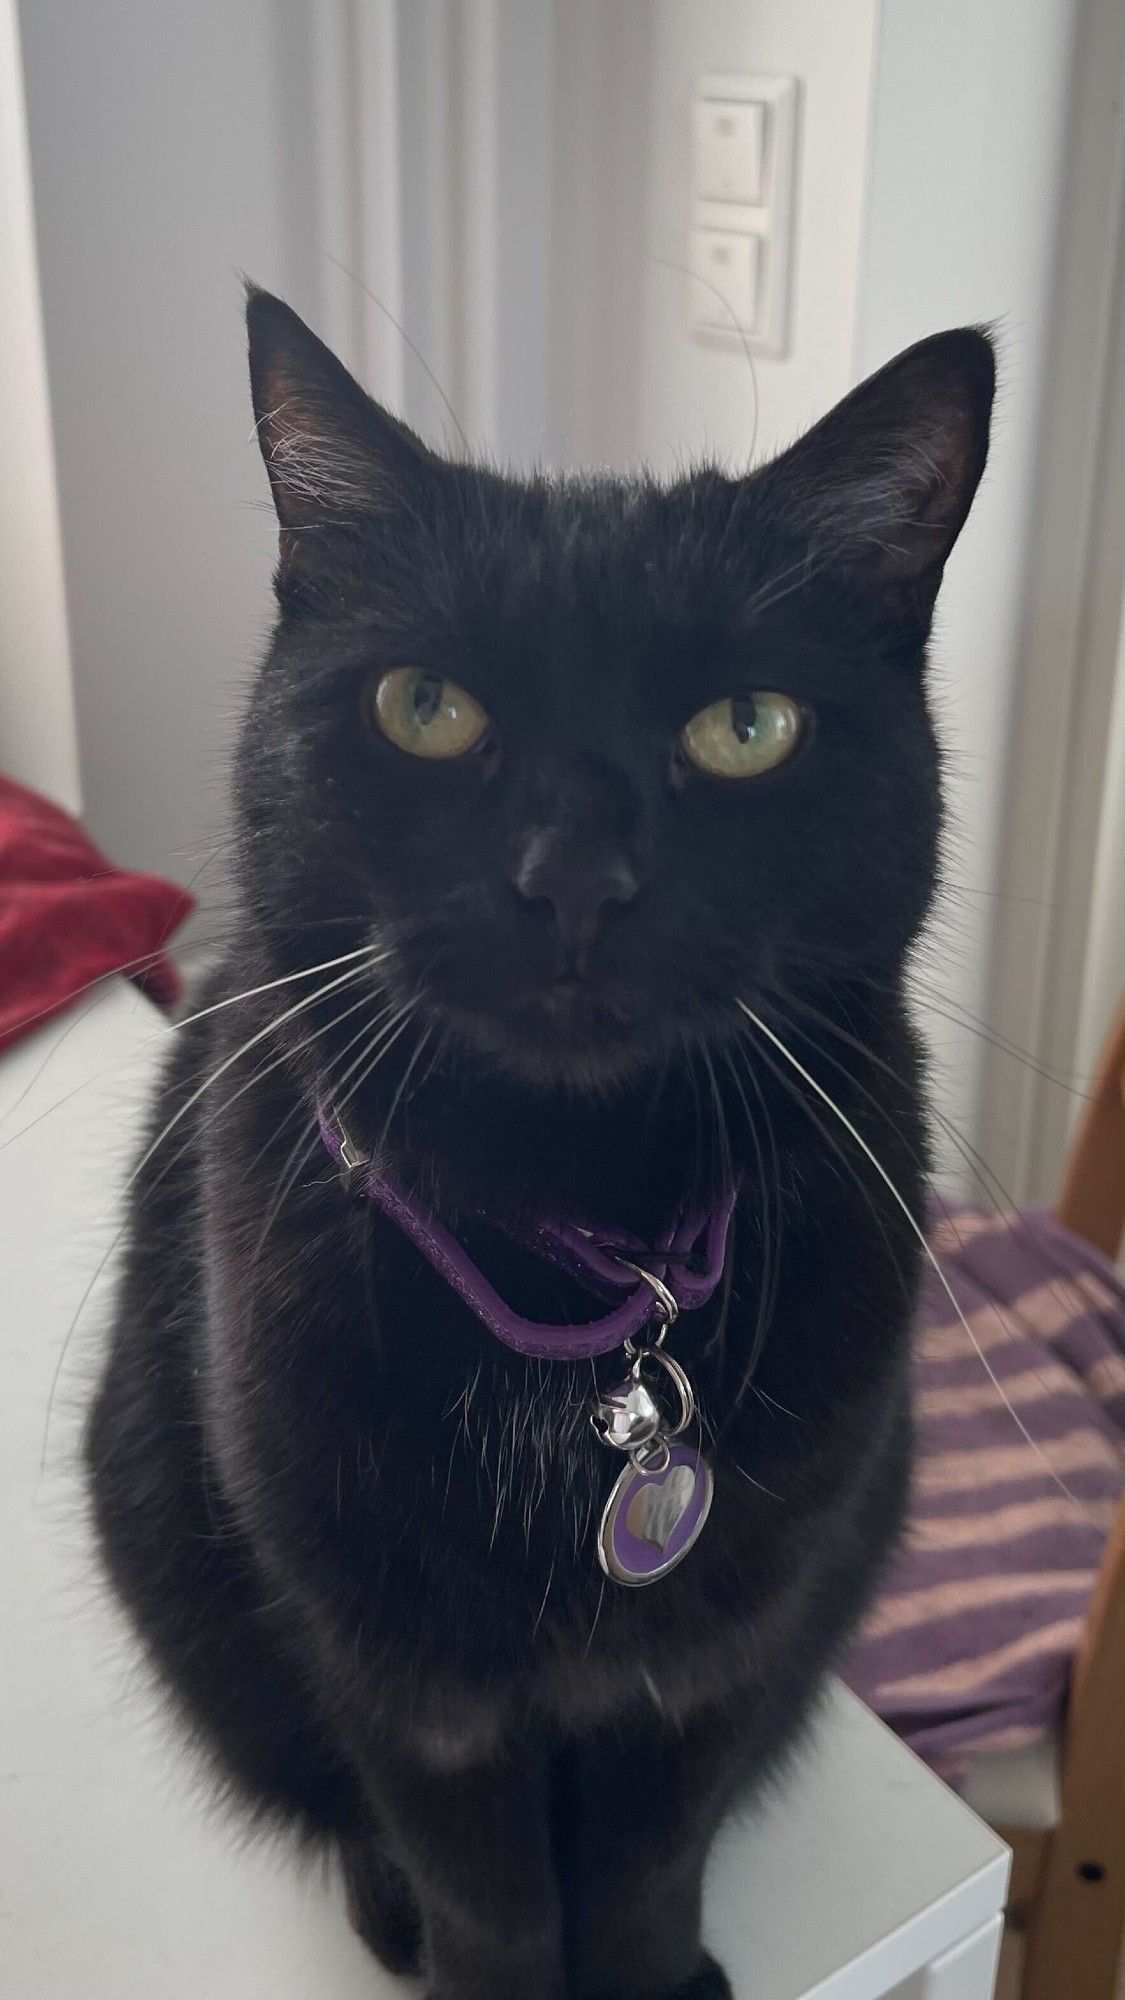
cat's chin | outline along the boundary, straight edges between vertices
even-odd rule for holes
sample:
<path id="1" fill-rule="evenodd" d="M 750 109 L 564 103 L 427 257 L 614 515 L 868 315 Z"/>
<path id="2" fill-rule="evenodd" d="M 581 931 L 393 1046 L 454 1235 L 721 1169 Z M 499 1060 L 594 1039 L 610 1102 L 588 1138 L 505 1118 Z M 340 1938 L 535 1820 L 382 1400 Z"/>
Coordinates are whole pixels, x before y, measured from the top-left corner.
<path id="1" fill-rule="evenodd" d="M 653 1024 L 630 1020 L 623 1010 L 612 1008 L 582 990 L 561 985 L 504 1014 L 460 1008 L 447 1010 L 448 1023 L 469 1053 L 506 1080 L 538 1092 L 564 1091 L 610 1097 L 665 1058 L 665 1038 L 654 1032 Z"/>

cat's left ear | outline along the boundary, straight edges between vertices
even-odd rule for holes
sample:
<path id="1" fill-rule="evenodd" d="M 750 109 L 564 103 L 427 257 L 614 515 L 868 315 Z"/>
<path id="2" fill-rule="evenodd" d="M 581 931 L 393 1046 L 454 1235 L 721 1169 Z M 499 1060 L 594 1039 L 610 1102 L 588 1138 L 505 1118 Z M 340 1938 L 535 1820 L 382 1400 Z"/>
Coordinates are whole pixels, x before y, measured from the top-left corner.
<path id="1" fill-rule="evenodd" d="M 991 338 L 980 329 L 962 328 L 934 335 L 906 351 L 860 385 L 763 474 L 774 507 L 808 535 L 811 560 L 832 565 L 920 616 L 929 616 L 948 556 L 967 517 L 986 462 L 995 382 L 995 357 Z"/>
<path id="2" fill-rule="evenodd" d="M 247 292 L 247 323 L 251 385 L 257 434 L 270 482 L 280 528 L 281 573 L 317 563 L 323 553 L 324 538 L 356 521 L 393 514 L 400 507 L 416 508 L 422 486 L 440 463 L 413 433 L 368 396 L 341 363 L 286 303 L 252 285 Z"/>

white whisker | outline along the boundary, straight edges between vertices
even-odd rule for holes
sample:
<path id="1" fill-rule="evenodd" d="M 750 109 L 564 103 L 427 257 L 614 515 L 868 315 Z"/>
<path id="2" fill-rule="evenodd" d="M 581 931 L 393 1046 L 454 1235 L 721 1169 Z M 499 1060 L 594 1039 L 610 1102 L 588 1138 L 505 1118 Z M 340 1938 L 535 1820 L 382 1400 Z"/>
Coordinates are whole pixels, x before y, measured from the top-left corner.
<path id="1" fill-rule="evenodd" d="M 336 1029 L 362 1009 L 371 1005 L 372 992 L 365 991 L 359 998 L 343 1009 L 321 1028 L 304 1037 L 291 1049 L 287 1047 L 254 1070 L 250 1077 L 208 1115 L 184 1143 L 189 1148 L 197 1136 L 202 1137 L 221 1116 L 249 1090 L 258 1086 L 269 1076 L 293 1060 L 294 1055 L 303 1053 L 317 1044 L 327 1031 Z M 353 1046 L 359 1036 L 370 1031 L 374 1023 L 368 1021 L 345 1045 L 345 1051 Z M 182 1156 L 177 1152 L 173 1159 Z"/>
<path id="2" fill-rule="evenodd" d="M 320 973 L 360 958 L 367 958 L 372 966 L 385 962 L 389 953 L 376 953 L 374 946 L 366 945 L 345 954 L 226 997 L 158 1030 L 136 1049 L 128 1050 L 89 1076 L 38 1114 L 0 1144 L 0 1151 L 17 1142 L 46 1117 L 52 1114 L 81 1092 L 127 1062 L 134 1061 L 152 1047 L 166 1045 L 168 1034 L 178 1034 L 196 1022 L 229 1007 L 298 980 L 310 978 Z M 20 1095 L 3 1113 L 5 1121 L 34 1087 L 58 1044 L 55 1044 Z M 65 1030 L 60 1042 L 85 1016 L 85 1012 Z M 104 977 L 116 977 L 116 973 Z"/>
<path id="3" fill-rule="evenodd" d="M 332 1109 L 339 1114 L 367 1080 L 406 1028 L 418 1004 L 419 996 L 415 995 L 395 1011 L 378 1036 L 373 1049 L 370 1044 L 363 1049 L 341 1078 L 334 1080 L 330 1094 Z M 303 1160 L 319 1139 L 319 1116 L 315 1111 L 308 1125 L 296 1141 L 283 1166 L 251 1256 L 251 1270 L 255 1268 L 271 1229 L 294 1185 Z M 358 1072 L 357 1080 L 345 1095 L 344 1088 Z"/>
<path id="4" fill-rule="evenodd" d="M 306 1010 L 343 985 L 358 979 L 367 968 L 350 968 L 302 999 L 266 1024 L 223 1061 L 188 1097 L 145 1151 L 125 1183 L 126 1193 L 132 1187 L 152 1156 L 202 1095 L 251 1049 L 298 1014 Z"/>
<path id="5" fill-rule="evenodd" d="M 71 1341 L 89 1301 L 110 1260 L 117 1250 L 128 1228 L 128 1218 L 119 1226 L 96 1266 L 84 1290 L 68 1326 L 52 1376 L 46 1407 L 39 1468 L 40 1474 L 44 1473 L 49 1443 L 50 1425 L 56 1391 Z M 288 1056 L 287 1050 L 277 1059 L 267 1064 L 264 1070 L 256 1070 L 248 1081 L 239 1088 L 214 1115 L 218 1116 L 227 1106 L 248 1089 L 259 1083 Z M 191 1133 L 184 1144 L 160 1170 L 154 1184 L 158 1183 L 190 1146 L 195 1135 Z M 326 1026 L 333 1027 L 357 1009 L 351 1006 Z M 195 1094 L 196 1098 L 217 1079 L 220 1072 L 215 1072 Z M 355 970 L 346 975 L 344 980 L 332 982 L 333 987 L 359 976 L 359 971 Z M 299 1046 L 306 1047 L 315 1042 L 322 1031 L 317 1031 Z M 305 1003 L 310 1005 L 322 996 L 327 989 L 322 988 Z M 161 1141 L 167 1136 L 171 1129 L 170 1125 L 164 1128 Z M 243 1054 L 251 1044 L 247 1043 L 235 1056 Z M 345 1046 L 350 1049 L 358 1037 L 354 1037 Z M 369 1025 L 365 1025 L 360 1034 L 369 1033 Z M 366 995 L 357 1006 L 374 996 Z"/>
<path id="6" fill-rule="evenodd" d="M 987 1376 L 1023 1438 L 1043 1464 L 1053 1481 L 1072 1503 L 1078 1504 L 1074 1494 L 1051 1465 L 1045 1453 L 1009 1400 L 1000 1381 L 975 1336 L 946 1276 L 919 1223 L 889 1174 L 853 1123 L 830 1095 L 790 1051 L 785 1044 L 740 997 L 735 1002 L 745 1016 L 777 1050 L 840 1122 L 880 1177 L 905 1217 L 938 1279 Z"/>

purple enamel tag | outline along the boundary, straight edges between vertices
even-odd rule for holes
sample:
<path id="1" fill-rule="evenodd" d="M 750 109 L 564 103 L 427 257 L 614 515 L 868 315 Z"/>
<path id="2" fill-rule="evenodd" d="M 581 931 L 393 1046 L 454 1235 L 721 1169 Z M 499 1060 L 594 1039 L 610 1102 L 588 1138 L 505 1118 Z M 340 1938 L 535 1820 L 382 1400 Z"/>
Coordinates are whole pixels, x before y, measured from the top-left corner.
<path id="1" fill-rule="evenodd" d="M 673 1445 L 663 1472 L 648 1474 L 629 1463 L 614 1484 L 604 1511 L 598 1541 L 599 1560 L 605 1573 L 618 1582 L 637 1588 L 665 1576 L 694 1546 L 706 1522 L 712 1500 L 713 1482 L 709 1466 L 694 1446 Z"/>

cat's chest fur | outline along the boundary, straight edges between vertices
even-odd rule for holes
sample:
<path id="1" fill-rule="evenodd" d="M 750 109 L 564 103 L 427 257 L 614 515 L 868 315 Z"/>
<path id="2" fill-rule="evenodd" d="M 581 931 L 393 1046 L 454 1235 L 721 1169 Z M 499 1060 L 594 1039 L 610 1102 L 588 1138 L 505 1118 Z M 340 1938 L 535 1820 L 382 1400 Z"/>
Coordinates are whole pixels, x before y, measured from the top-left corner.
<path id="1" fill-rule="evenodd" d="M 821 1574 L 835 1572 L 842 1540 L 877 1548 L 884 1532 L 862 1518 L 871 1493 L 885 1489 L 888 1522 L 895 1517 L 906 1447 L 901 1404 L 904 1302 L 895 1258 L 910 1254 L 889 1214 L 890 1254 L 838 1196 L 818 1214 L 818 1184 L 805 1173 L 802 1200 L 774 1225 L 769 1333 L 751 1381 L 747 1373 L 762 1301 L 762 1230 L 758 1189 L 745 1188 L 734 1222 L 729 1296 L 679 1321 L 674 1342 L 699 1395 L 703 1439 L 716 1468 L 716 1498 L 703 1538 L 674 1573 L 641 1590 L 625 1590 L 601 1574 L 595 1549 L 600 1514 L 623 1461 L 598 1441 L 589 1422 L 597 1390 L 624 1371 L 621 1355 L 597 1364 L 531 1363 L 500 1348 L 395 1227 L 348 1200 L 327 1157 L 315 1153 L 261 1249 L 254 1255 L 276 1170 L 255 1164 L 253 1130 L 236 1131 L 208 1156 L 209 1404 L 207 1415 L 220 1480 L 257 1541 L 277 1547 L 277 1583 L 314 1606 L 344 1597 L 353 1605 L 391 1715 L 406 1715 L 417 1753 L 437 1769 L 466 1767 L 532 1720 L 550 1732 L 588 1734 L 614 1718 L 656 1714 L 679 1729 L 697 1712 L 744 1703 L 767 1662 L 789 1651 L 817 1610 Z"/>

